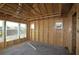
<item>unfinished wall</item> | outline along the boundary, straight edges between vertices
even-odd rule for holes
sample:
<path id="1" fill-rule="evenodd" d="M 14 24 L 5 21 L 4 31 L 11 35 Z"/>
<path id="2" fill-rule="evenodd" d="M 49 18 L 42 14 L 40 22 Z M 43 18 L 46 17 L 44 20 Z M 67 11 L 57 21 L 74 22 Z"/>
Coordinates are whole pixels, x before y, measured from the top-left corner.
<path id="1" fill-rule="evenodd" d="M 72 38 L 72 20 L 70 16 L 68 17 L 69 16 L 65 17 L 64 18 L 64 35 L 63 33 L 64 41 L 64 46 L 67 47 L 70 53 L 73 51 L 71 51 L 72 49 L 72 44 L 71 46 L 72 42 L 71 44 Z"/>
<path id="2" fill-rule="evenodd" d="M 74 14 L 71 13 L 72 9 L 66 17 L 64 17 L 64 44 L 67 48 L 68 47 L 70 53 L 72 53 L 72 15 Z M 74 10 L 74 9 L 73 8 L 73 10 Z"/>
<path id="3" fill-rule="evenodd" d="M 33 23 L 37 24 L 35 25 L 35 29 L 33 30 L 36 30 L 32 32 L 35 33 L 34 38 L 35 39 L 31 39 L 31 40 L 40 42 L 54 45 L 58 45 L 63 46 L 68 48 L 70 53 L 72 53 L 72 15 L 75 13 L 77 13 L 76 20 L 77 24 L 75 25 L 77 26 L 76 31 L 76 54 L 79 54 L 79 18 L 78 20 L 79 16 L 79 4 L 74 4 L 73 6 L 67 15 L 62 18 L 56 17 L 54 17 L 46 19 L 35 21 L 30 22 L 30 24 Z M 54 28 L 56 22 L 63 22 L 64 24 L 64 29 L 60 30 L 56 30 L 55 27 Z M 29 37 L 32 38 L 32 36 Z M 30 35 L 32 34 L 31 32 Z"/>
<path id="4" fill-rule="evenodd" d="M 76 18 L 76 54 L 79 54 L 79 32 L 78 34 L 79 26 L 79 18 L 78 20 L 79 16 L 78 17 L 79 13 L 79 5 L 78 4 L 74 4 L 74 5 L 70 11 L 69 12 L 67 16 L 65 17 L 64 18 L 64 44 L 67 48 L 68 47 L 70 53 L 72 53 L 72 38 L 73 40 L 72 35 L 72 17 L 74 13 L 77 13 Z"/>
<path id="5" fill-rule="evenodd" d="M 76 54 L 78 54 L 79 56 L 79 4 L 76 4 L 77 10 L 76 9 L 77 13 L 77 21 L 76 19 L 77 23 L 76 27 L 77 25 L 76 33 L 77 37 L 76 35 L 76 46 L 77 50 L 76 48 Z"/>
<path id="6" fill-rule="evenodd" d="M 41 20 L 35 21 L 30 22 L 30 26 L 33 22 L 35 25 L 35 29 L 33 31 L 30 27 L 30 39 L 33 41 L 37 41 L 42 43 L 46 43 L 54 45 L 58 45 L 63 46 L 63 30 L 64 29 L 60 30 L 55 29 L 55 23 L 58 22 L 63 22 L 63 19 L 59 17 L 52 17 L 54 18 L 49 18 Z"/>

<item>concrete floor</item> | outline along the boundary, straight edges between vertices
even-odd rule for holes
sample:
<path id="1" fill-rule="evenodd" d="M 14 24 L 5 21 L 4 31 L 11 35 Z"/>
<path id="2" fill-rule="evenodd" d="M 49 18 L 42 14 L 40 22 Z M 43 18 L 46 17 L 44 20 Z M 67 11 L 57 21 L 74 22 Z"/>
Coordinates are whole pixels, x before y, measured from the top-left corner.
<path id="1" fill-rule="evenodd" d="M 67 55 L 68 53 L 68 52 L 65 48 L 57 46 L 52 46 L 44 44 L 42 44 L 34 42 L 30 43 L 32 42 L 26 42 L 16 45 L 13 46 L 0 51 L 0 55 Z"/>

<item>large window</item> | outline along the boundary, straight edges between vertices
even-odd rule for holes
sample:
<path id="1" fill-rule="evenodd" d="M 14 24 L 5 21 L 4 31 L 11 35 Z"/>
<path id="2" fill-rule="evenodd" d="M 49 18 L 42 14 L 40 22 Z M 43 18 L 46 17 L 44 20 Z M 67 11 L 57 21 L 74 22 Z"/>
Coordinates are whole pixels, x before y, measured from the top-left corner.
<path id="1" fill-rule="evenodd" d="M 0 42 L 4 42 L 4 21 L 1 21 L 0 19 Z"/>
<path id="2" fill-rule="evenodd" d="M 19 23 L 14 22 L 6 21 L 6 41 L 11 41 L 12 40 L 19 39 Z"/>
<path id="3" fill-rule="evenodd" d="M 20 24 L 20 38 L 22 38 L 26 37 L 26 36 L 27 30 L 26 32 L 27 28 L 27 25 L 25 24 Z"/>
<path id="4" fill-rule="evenodd" d="M 27 32 L 27 25 L 26 24 L 18 23 L 9 21 L 3 22 L 5 21 L 0 20 L 0 42 L 4 42 L 4 38 L 7 40 L 5 41 L 10 41 L 15 40 L 21 38 L 26 38 L 27 34 L 26 36 Z M 5 23 L 6 23 L 6 24 L 5 25 Z M 4 30 L 5 30 L 5 31 L 4 32 Z M 5 35 L 5 36 L 4 37 L 4 35 Z"/>

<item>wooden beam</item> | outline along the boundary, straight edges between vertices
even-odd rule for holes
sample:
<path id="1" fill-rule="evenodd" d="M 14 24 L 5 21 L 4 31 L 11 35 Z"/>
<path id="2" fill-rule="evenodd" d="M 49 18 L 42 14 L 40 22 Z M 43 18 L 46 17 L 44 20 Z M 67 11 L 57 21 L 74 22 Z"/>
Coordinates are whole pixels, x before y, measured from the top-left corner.
<path id="1" fill-rule="evenodd" d="M 6 4 L 3 9 L 2 7 L 0 10 L 0 12 L 2 12 L 6 14 L 12 15 L 12 16 L 17 18 L 26 19 L 24 14 L 24 16 L 23 17 L 23 13 L 17 15 L 17 14 L 18 13 L 14 12 L 18 10 L 14 8 L 16 6 L 12 7 L 10 5 Z M 7 8 L 7 9 L 6 10 L 6 8 Z"/>
<path id="2" fill-rule="evenodd" d="M 39 10 L 41 15 L 43 15 L 41 9 L 40 8 L 40 4 L 38 4 L 38 8 Z"/>
<path id="3" fill-rule="evenodd" d="M 25 18 L 24 12 L 23 14 L 22 11 L 23 10 L 22 8 L 20 14 L 17 14 L 17 9 L 14 8 L 15 6 L 12 7 L 12 6 L 6 4 L 6 6 L 10 8 L 12 10 L 8 10 L 10 11 L 16 14 L 13 14 L 19 17 L 24 18 Z"/>
<path id="4" fill-rule="evenodd" d="M 37 18 L 30 19 L 29 21 L 34 21 L 40 19 L 41 20 L 42 19 L 54 17 L 59 17 L 61 15 L 59 14 L 52 14 L 54 15 L 50 15 Z"/>
<path id="5" fill-rule="evenodd" d="M 9 12 L 6 10 L 0 9 L 0 12 L 2 12 L 6 14 L 12 15 L 14 17 L 19 18 L 21 18 L 17 16 L 11 12 Z"/>
<path id="6" fill-rule="evenodd" d="M 30 9 L 34 11 L 36 14 L 41 15 L 36 9 L 35 11 L 35 8 L 27 4 L 25 6 Z"/>
<path id="7" fill-rule="evenodd" d="M 59 7 L 59 11 L 61 15 L 62 10 L 61 10 L 62 8 L 62 4 L 60 2 Z"/>
<path id="8" fill-rule="evenodd" d="M 47 9 L 46 11 L 45 5 L 40 3 L 38 6 L 39 9 L 41 13 L 41 16 L 47 14 Z"/>
<path id="9" fill-rule="evenodd" d="M 6 14 L 8 14 L 18 19 L 15 20 L 19 21 L 17 20 L 20 19 L 19 22 L 23 22 L 28 21 L 26 19 L 22 18 L 21 18 L 18 16 L 10 12 L 8 12 L 4 10 L 1 10 L 0 8 L 0 12 L 2 12 Z M 5 16 L 4 17 L 5 19 Z"/>
<path id="10" fill-rule="evenodd" d="M 46 8 L 46 12 L 48 15 L 48 10 L 46 4 L 44 4 L 45 10 Z"/>
<path id="11" fill-rule="evenodd" d="M 13 8 L 17 6 L 11 7 L 13 6 L 11 6 L 7 4 L 5 5 L 15 11 L 18 9 Z"/>
<path id="12" fill-rule="evenodd" d="M 2 8 L 5 4 L 4 3 L 0 3 L 0 8 Z"/>
<path id="13" fill-rule="evenodd" d="M 33 11 L 40 15 L 42 15 L 32 6 L 30 6 L 28 5 Z"/>
<path id="14" fill-rule="evenodd" d="M 29 12 L 26 8 L 28 7 L 24 7 L 25 5 L 23 7 L 23 11 L 28 15 L 31 16 L 29 17 L 36 15 L 34 14 L 29 10 Z"/>
<path id="15" fill-rule="evenodd" d="M 25 18 L 25 14 L 24 17 L 22 17 L 23 13 L 19 15 L 18 15 L 15 13 L 16 10 L 15 10 L 15 8 L 11 7 L 10 5 L 7 5 L 7 4 L 6 5 L 5 4 L 2 4 L 0 5 L 1 8 L 3 6 L 5 7 L 0 9 L 0 12 L 2 12 L 2 13 L 11 15 L 11 16 L 15 17 L 15 18 L 22 19 L 22 21 L 28 21 L 26 20 L 27 18 Z M 5 5 L 5 6 L 4 5 Z M 7 9 L 6 9 L 7 8 Z M 21 21 L 21 20 L 20 20 Z"/>

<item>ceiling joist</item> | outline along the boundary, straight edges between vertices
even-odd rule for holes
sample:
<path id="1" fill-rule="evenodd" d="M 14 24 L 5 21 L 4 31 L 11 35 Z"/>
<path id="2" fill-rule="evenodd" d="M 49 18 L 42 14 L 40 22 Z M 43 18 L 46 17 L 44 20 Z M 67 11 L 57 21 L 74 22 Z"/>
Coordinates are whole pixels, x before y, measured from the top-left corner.
<path id="1" fill-rule="evenodd" d="M 68 4 L 67 6 L 67 4 L 63 4 L 49 3 L 51 4 L 47 3 L 40 3 L 42 4 L 38 3 L 35 4 L 31 3 L 29 4 L 25 3 L 21 4 L 21 8 L 20 5 L 17 3 L 11 4 L 7 3 L 3 4 L 1 2 L 0 7 L 0 12 L 11 15 L 11 16 L 21 19 L 25 21 L 37 20 L 38 19 L 47 18 L 57 16 L 61 16 L 63 13 L 64 15 L 71 9 L 69 8 L 73 5 L 72 4 Z M 20 10 L 17 9 L 20 7 Z M 67 9 L 67 10 L 64 9 L 68 8 Z M 19 11 L 19 15 L 18 13 Z"/>
<path id="2" fill-rule="evenodd" d="M 1 8 L 6 4 L 1 3 L 0 4 L 0 8 Z"/>

